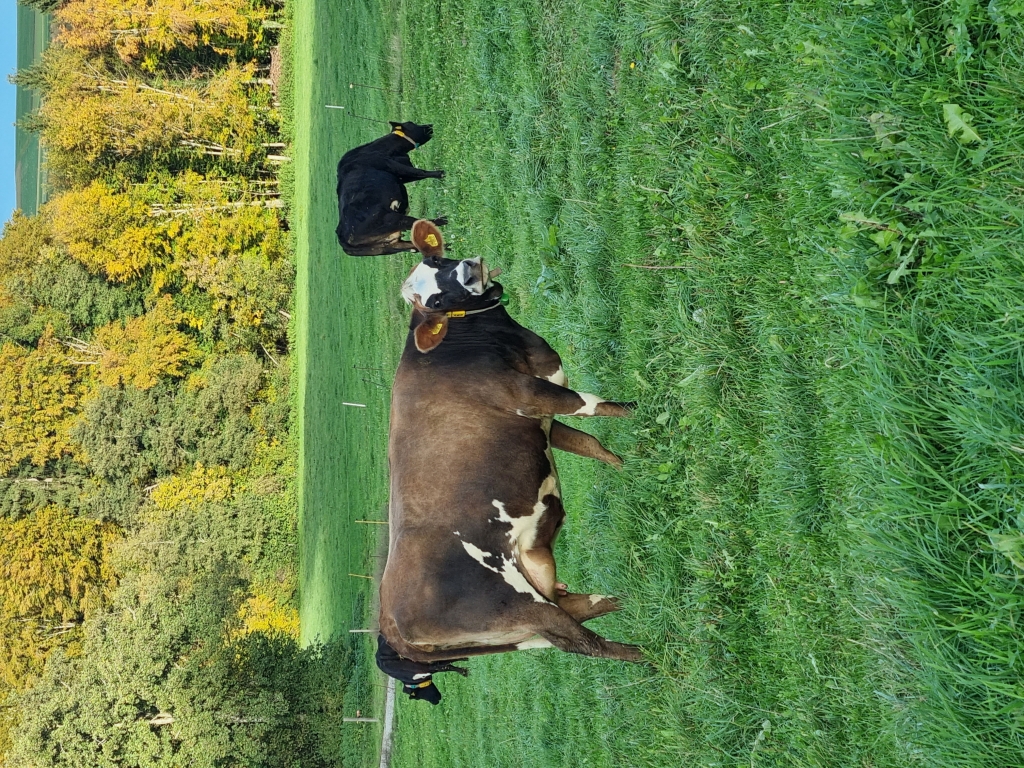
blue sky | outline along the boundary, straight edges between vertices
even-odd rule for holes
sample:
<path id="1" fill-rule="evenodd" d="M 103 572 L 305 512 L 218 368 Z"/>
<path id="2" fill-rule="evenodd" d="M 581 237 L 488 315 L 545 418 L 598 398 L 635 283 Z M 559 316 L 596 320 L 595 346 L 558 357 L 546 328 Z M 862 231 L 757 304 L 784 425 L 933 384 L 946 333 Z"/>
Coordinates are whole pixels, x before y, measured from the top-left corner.
<path id="1" fill-rule="evenodd" d="M 16 200 L 14 167 L 15 147 L 15 86 L 7 82 L 7 76 L 16 70 L 16 0 L 0 0 L 0 221 L 8 221 L 14 209 Z"/>

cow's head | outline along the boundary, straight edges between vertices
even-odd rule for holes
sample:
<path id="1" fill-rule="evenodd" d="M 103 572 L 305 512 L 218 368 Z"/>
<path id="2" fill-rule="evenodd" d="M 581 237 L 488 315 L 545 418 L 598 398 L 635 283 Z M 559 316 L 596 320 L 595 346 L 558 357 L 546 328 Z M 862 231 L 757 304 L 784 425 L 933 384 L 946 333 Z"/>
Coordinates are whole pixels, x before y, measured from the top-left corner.
<path id="1" fill-rule="evenodd" d="M 488 270 L 481 257 L 464 260 L 452 260 L 444 257 L 444 245 L 440 230 L 428 220 L 419 220 L 412 226 L 411 241 L 425 257 L 412 271 L 402 286 L 402 297 L 414 307 L 411 326 L 417 349 L 425 353 L 435 348 L 446 336 L 450 314 L 454 312 L 472 312 L 495 305 L 499 302 L 503 292 L 502 286 L 491 279 L 500 274 L 500 269 Z"/>
<path id="2" fill-rule="evenodd" d="M 424 700 L 429 702 L 434 705 L 439 704 L 442 698 L 441 693 L 429 677 L 424 682 L 413 684 L 403 683 L 403 693 L 407 694 L 411 700 Z"/>
<path id="3" fill-rule="evenodd" d="M 392 133 L 398 133 L 406 137 L 414 142 L 416 146 L 420 146 L 429 141 L 432 136 L 433 130 L 432 125 L 422 125 L 408 121 L 400 123 L 389 121 L 392 129 Z"/>

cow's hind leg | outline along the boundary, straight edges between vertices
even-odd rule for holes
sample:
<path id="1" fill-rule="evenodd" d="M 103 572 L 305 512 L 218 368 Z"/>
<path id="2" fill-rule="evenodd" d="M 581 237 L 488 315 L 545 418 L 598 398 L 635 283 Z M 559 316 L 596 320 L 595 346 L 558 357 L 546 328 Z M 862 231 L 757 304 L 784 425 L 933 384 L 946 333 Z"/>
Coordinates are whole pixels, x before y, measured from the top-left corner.
<path id="1" fill-rule="evenodd" d="M 622 460 L 616 455 L 604 447 L 598 439 L 589 434 L 556 421 L 552 421 L 550 433 L 550 439 L 552 447 L 567 452 L 601 461 L 618 469 L 622 468 Z"/>
<path id="2" fill-rule="evenodd" d="M 640 663 L 642 659 L 641 651 L 638 646 L 609 641 L 583 626 L 565 611 L 554 605 L 543 605 L 535 604 L 534 609 L 538 614 L 537 625 L 533 628 L 535 632 L 556 647 L 567 652 L 596 657 L 607 658 Z"/>
<path id="3" fill-rule="evenodd" d="M 557 606 L 565 611 L 576 621 L 581 623 L 622 609 L 615 597 L 593 594 L 569 593 L 556 597 Z"/>

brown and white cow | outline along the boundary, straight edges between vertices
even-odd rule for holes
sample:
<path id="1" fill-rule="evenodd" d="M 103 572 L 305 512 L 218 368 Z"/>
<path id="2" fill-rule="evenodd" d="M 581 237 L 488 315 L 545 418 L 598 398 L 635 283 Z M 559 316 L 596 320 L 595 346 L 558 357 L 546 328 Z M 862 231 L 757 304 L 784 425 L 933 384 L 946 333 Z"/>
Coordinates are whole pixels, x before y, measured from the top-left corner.
<path id="1" fill-rule="evenodd" d="M 619 609 L 616 599 L 601 595 L 568 593 L 557 581 L 552 547 L 565 517 L 551 448 L 566 450 L 620 467 L 621 461 L 594 437 L 553 420 L 555 414 L 628 417 L 630 406 L 568 389 L 559 356 L 541 337 L 515 322 L 500 303 L 503 290 L 479 258 L 457 262 L 444 258 L 440 230 L 421 219 L 412 230 L 412 240 L 426 256 L 403 284 L 402 295 L 413 307 L 411 327 L 394 382 L 389 443 L 390 477 L 390 549 L 380 589 L 380 630 L 389 645 L 404 658 L 426 663 L 529 648 L 556 647 L 568 652 L 639 662 L 639 647 L 606 640 L 583 626 L 581 622 Z"/>

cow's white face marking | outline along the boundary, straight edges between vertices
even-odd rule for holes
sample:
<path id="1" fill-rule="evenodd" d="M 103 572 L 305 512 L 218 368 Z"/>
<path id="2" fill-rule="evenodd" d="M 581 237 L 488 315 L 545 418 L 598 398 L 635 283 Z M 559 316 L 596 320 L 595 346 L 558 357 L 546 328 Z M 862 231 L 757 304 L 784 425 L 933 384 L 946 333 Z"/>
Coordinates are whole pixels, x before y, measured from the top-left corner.
<path id="1" fill-rule="evenodd" d="M 491 282 L 489 277 L 485 274 L 483 280 L 479 279 L 480 271 L 483 269 L 481 257 L 461 261 L 456 268 L 456 278 L 467 290 L 474 294 L 479 295 L 483 293 Z"/>
<path id="2" fill-rule="evenodd" d="M 547 380 L 559 386 L 566 386 L 567 378 L 561 366 L 559 366 L 558 370 L 554 373 L 546 377 Z"/>
<path id="3" fill-rule="evenodd" d="M 425 261 L 416 266 L 402 285 L 402 296 L 407 303 L 412 303 L 417 295 L 423 305 L 429 308 L 434 297 L 447 295 L 452 301 L 460 301 L 467 298 L 461 291 L 473 296 L 481 295 L 494 285 L 481 257 L 456 262 L 446 259 L 437 266 L 433 266 Z"/>
<path id="4" fill-rule="evenodd" d="M 518 592 L 532 596 L 536 602 L 549 603 L 529 582 L 517 567 L 515 561 L 502 555 L 498 556 L 485 552 L 469 542 L 462 540 L 462 544 L 467 553 L 483 567 L 501 576 L 503 580 Z M 499 569 L 485 562 L 489 556 L 501 561 L 502 567 Z"/>
<path id="5" fill-rule="evenodd" d="M 604 595 L 594 594 L 589 595 L 589 601 L 591 606 L 595 605 L 602 600 L 606 599 L 608 597 Z"/>
<path id="6" fill-rule="evenodd" d="M 539 636 L 535 637 L 520 643 L 516 644 L 516 649 L 519 650 L 540 649 L 553 647 L 549 641 Z"/>
<path id="7" fill-rule="evenodd" d="M 595 415 L 597 405 L 607 401 L 593 394 L 579 392 L 578 394 L 584 401 L 584 405 L 576 411 L 573 415 L 582 415 L 591 416 Z"/>
<path id="8" fill-rule="evenodd" d="M 390 209 L 393 211 L 398 211 L 400 206 L 400 202 L 397 200 L 393 200 L 390 205 Z"/>
<path id="9" fill-rule="evenodd" d="M 426 306 L 431 297 L 440 293 L 440 289 L 437 282 L 438 269 L 421 262 L 412 271 L 402 286 L 402 297 L 408 303 L 413 303 L 415 297 L 418 296 L 420 303 Z"/>

